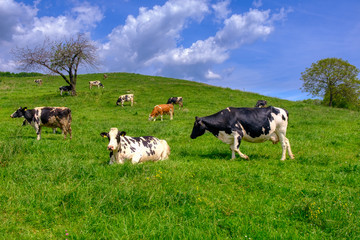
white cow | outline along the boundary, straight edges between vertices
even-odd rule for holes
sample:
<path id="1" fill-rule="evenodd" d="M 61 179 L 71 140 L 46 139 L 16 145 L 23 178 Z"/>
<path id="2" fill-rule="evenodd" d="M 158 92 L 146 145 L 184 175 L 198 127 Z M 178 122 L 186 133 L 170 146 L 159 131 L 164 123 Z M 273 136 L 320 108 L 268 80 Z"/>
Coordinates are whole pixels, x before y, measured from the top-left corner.
<path id="1" fill-rule="evenodd" d="M 170 148 L 165 140 L 161 140 L 155 137 L 151 136 L 137 137 L 133 137 L 125 136 L 126 132 L 122 131 L 121 133 L 117 128 L 111 128 L 108 133 L 104 132 L 100 134 L 102 137 L 106 137 L 110 140 L 107 148 L 110 152 L 110 160 L 109 164 L 117 163 L 122 164 L 129 158 L 133 164 L 141 162 L 150 161 L 166 160 L 170 154 Z"/>

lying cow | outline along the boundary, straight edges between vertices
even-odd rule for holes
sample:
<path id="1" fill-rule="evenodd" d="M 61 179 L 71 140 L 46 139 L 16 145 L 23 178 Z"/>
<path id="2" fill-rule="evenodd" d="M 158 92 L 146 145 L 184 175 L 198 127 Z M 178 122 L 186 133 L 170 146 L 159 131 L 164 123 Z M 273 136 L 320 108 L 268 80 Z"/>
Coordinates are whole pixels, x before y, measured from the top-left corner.
<path id="1" fill-rule="evenodd" d="M 122 108 L 124 103 L 125 102 L 131 101 L 129 102 L 131 102 L 131 106 L 133 106 L 134 96 L 133 94 L 127 94 L 119 96 L 118 101 L 117 99 L 116 105 L 119 105 L 120 101 L 121 103 Z"/>
<path id="2" fill-rule="evenodd" d="M 41 129 L 43 126 L 53 128 L 61 128 L 65 140 L 68 132 L 71 140 L 72 137 L 71 132 L 72 132 L 71 125 L 72 118 L 70 109 L 66 107 L 37 107 L 33 109 L 29 109 L 21 107 L 12 114 L 11 113 L 11 118 L 17 118 L 24 117 L 27 122 L 34 128 L 37 134 L 37 140 L 41 140 Z"/>
<path id="3" fill-rule="evenodd" d="M 110 160 L 109 164 L 117 163 L 122 164 L 129 158 L 133 164 L 141 162 L 150 161 L 166 160 L 170 154 L 170 148 L 165 140 L 161 140 L 157 138 L 152 136 L 138 137 L 133 137 L 125 136 L 126 132 L 121 132 L 116 128 L 111 128 L 108 133 L 104 132 L 100 134 L 102 137 L 106 137 L 110 140 L 107 148 L 110 152 Z"/>
<path id="4" fill-rule="evenodd" d="M 59 87 L 60 92 L 61 96 L 63 92 L 68 92 L 72 90 L 72 88 L 69 84 L 69 86 L 63 86 Z"/>
<path id="5" fill-rule="evenodd" d="M 181 106 L 182 108 L 183 106 L 183 98 L 181 97 L 170 97 L 167 102 L 167 104 L 174 104 L 172 105 L 178 104 L 179 106 L 179 110 Z"/>
<path id="6" fill-rule="evenodd" d="M 166 114 L 170 115 L 170 120 L 173 120 L 174 108 L 175 107 L 171 104 L 163 104 L 159 105 L 156 105 L 153 109 L 150 115 L 149 116 L 149 121 L 154 120 L 152 121 L 156 121 L 156 118 L 159 114 L 161 117 L 161 121 L 163 121 L 163 115 Z"/>
<path id="7" fill-rule="evenodd" d="M 204 117 L 196 117 L 193 129 L 190 137 L 194 139 L 202 135 L 207 131 L 211 132 L 213 135 L 225 143 L 230 145 L 230 149 L 232 150 L 232 159 L 235 159 L 235 151 L 239 154 L 241 158 L 248 159 L 250 158 L 239 150 L 241 140 L 255 143 L 259 143 L 269 140 L 275 144 L 280 141 L 282 146 L 282 155 L 281 160 L 286 160 L 286 150 L 288 150 L 288 154 L 292 160 L 294 157 L 291 150 L 289 141 L 286 137 L 286 133 L 288 122 L 288 113 L 286 110 L 271 106 L 266 108 L 236 108 L 230 107 L 212 115 Z"/>
<path id="8" fill-rule="evenodd" d="M 37 79 L 33 81 L 39 85 L 42 85 L 42 79 Z"/>
<path id="9" fill-rule="evenodd" d="M 89 81 L 89 87 L 91 90 L 92 86 L 97 86 L 99 88 L 100 87 L 104 88 L 103 84 L 99 81 Z"/>
<path id="10" fill-rule="evenodd" d="M 267 101 L 265 100 L 258 100 L 255 106 L 255 108 L 265 108 L 267 104 Z"/>

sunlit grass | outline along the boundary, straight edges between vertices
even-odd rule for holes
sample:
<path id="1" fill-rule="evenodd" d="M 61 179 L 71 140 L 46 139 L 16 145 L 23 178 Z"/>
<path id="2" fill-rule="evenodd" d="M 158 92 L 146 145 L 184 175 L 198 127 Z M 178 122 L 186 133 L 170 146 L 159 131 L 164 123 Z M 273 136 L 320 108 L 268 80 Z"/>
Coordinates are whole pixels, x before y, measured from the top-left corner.
<path id="1" fill-rule="evenodd" d="M 110 73 L 108 79 L 103 81 L 104 89 L 88 89 L 88 80 L 102 80 L 102 74 L 81 75 L 78 84 L 78 96 L 59 95 L 58 87 L 65 83 L 58 77 L 44 77 L 42 86 L 35 85 L 32 78 L 2 78 L 0 85 L 0 234 L 6 239 L 226 239 L 356 239 L 360 237 L 359 217 L 360 205 L 360 119 L 359 112 L 324 107 L 289 101 L 186 81 L 124 73 Z M 231 152 L 228 147 L 209 133 L 192 141 L 190 136 L 195 116 L 207 116 L 229 106 L 240 107 L 251 107 L 260 99 L 266 99 L 269 104 L 287 109 L 291 115 L 287 134 L 296 160 L 280 161 L 282 147 L 268 142 L 260 144 L 242 143 L 241 150 L 250 157 L 251 161 L 231 160 Z M 107 131 L 113 126 L 127 132 L 129 136 L 153 135 L 167 141 L 172 149 L 169 160 L 154 163 L 114 165 L 108 165 L 109 154 L 106 149 L 107 141 L 100 137 L 100 132 Z M 64 140 L 60 133 L 53 134 L 51 129 L 43 128 L 41 141 L 36 141 L 35 131 L 29 126 L 21 127 L 22 119 L 11 119 L 9 115 L 20 106 L 31 108 L 41 106 L 68 106 L 72 111 L 73 140 Z M 183 96 L 185 109 L 179 111 L 176 105 L 173 122 L 166 115 L 163 121 L 149 122 L 147 118 L 154 105 L 164 103 L 172 96 Z M 136 102 L 132 108 L 127 102 L 123 108 L 115 104 L 119 95 L 125 94 L 129 89 L 134 93 Z"/>

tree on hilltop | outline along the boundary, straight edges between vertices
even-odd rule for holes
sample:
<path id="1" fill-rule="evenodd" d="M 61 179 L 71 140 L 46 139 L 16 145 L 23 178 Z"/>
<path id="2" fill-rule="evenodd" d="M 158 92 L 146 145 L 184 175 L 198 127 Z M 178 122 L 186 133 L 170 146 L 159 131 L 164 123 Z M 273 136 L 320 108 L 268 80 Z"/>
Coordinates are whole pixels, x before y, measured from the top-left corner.
<path id="1" fill-rule="evenodd" d="M 76 86 L 79 66 L 85 66 L 96 67 L 97 61 L 96 48 L 93 42 L 92 42 L 82 34 L 78 34 L 75 38 L 71 38 L 60 41 L 51 41 L 47 39 L 40 45 L 31 48 L 27 47 L 23 48 L 16 48 L 12 50 L 12 54 L 19 63 L 21 68 L 25 70 L 43 70 L 60 75 L 72 88 L 71 95 L 76 95 Z"/>
<path id="2" fill-rule="evenodd" d="M 313 63 L 310 68 L 306 68 L 305 72 L 301 73 L 301 79 L 303 83 L 302 91 L 308 92 L 314 96 L 318 96 L 323 97 L 323 101 L 329 106 L 334 106 L 343 107 L 346 105 L 352 105 L 359 106 L 360 98 L 360 82 L 358 78 L 359 69 L 349 63 L 348 62 L 338 58 L 326 58 Z"/>

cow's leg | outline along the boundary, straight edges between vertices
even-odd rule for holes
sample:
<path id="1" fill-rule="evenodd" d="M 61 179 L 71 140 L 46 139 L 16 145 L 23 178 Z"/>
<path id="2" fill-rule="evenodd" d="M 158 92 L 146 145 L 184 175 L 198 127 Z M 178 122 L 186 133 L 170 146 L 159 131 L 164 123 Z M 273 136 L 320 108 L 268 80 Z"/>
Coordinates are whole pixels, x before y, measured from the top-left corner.
<path id="1" fill-rule="evenodd" d="M 56 134 L 56 128 L 53 128 L 53 134 Z"/>
<path id="2" fill-rule="evenodd" d="M 140 153 L 135 153 L 132 159 L 132 164 L 136 164 L 139 163 L 142 156 L 142 154 Z"/>
<path id="3" fill-rule="evenodd" d="M 173 120 L 173 113 L 174 112 L 170 111 L 170 120 Z"/>
<path id="4" fill-rule="evenodd" d="M 63 91 L 62 89 L 60 93 L 61 95 L 62 96 Z"/>
<path id="5" fill-rule="evenodd" d="M 163 121 L 163 115 L 161 113 L 161 121 Z"/>
<path id="6" fill-rule="evenodd" d="M 289 157 L 292 159 L 294 159 L 294 155 L 292 153 L 289 140 L 286 137 L 284 133 L 280 133 L 278 134 L 282 147 L 282 155 L 281 159 L 283 162 L 286 158 L 286 151 L 288 151 Z"/>
<path id="7" fill-rule="evenodd" d="M 40 140 L 41 138 L 41 126 L 37 125 L 35 125 L 35 129 L 37 134 L 37 140 Z"/>
<path id="8" fill-rule="evenodd" d="M 240 157 L 244 159 L 249 160 L 249 157 L 241 152 L 240 150 L 240 146 L 243 134 L 240 132 L 236 131 L 234 132 L 233 133 L 234 137 L 234 141 L 232 145 L 230 145 L 230 147 L 232 151 L 232 159 L 236 158 L 235 157 L 235 152 L 237 152 L 240 156 Z"/>
<path id="9" fill-rule="evenodd" d="M 124 104 L 123 106 L 124 102 L 125 101 L 121 101 L 121 106 L 124 107 Z"/>
<path id="10" fill-rule="evenodd" d="M 133 106 L 133 99 L 131 99 L 131 106 Z"/>

